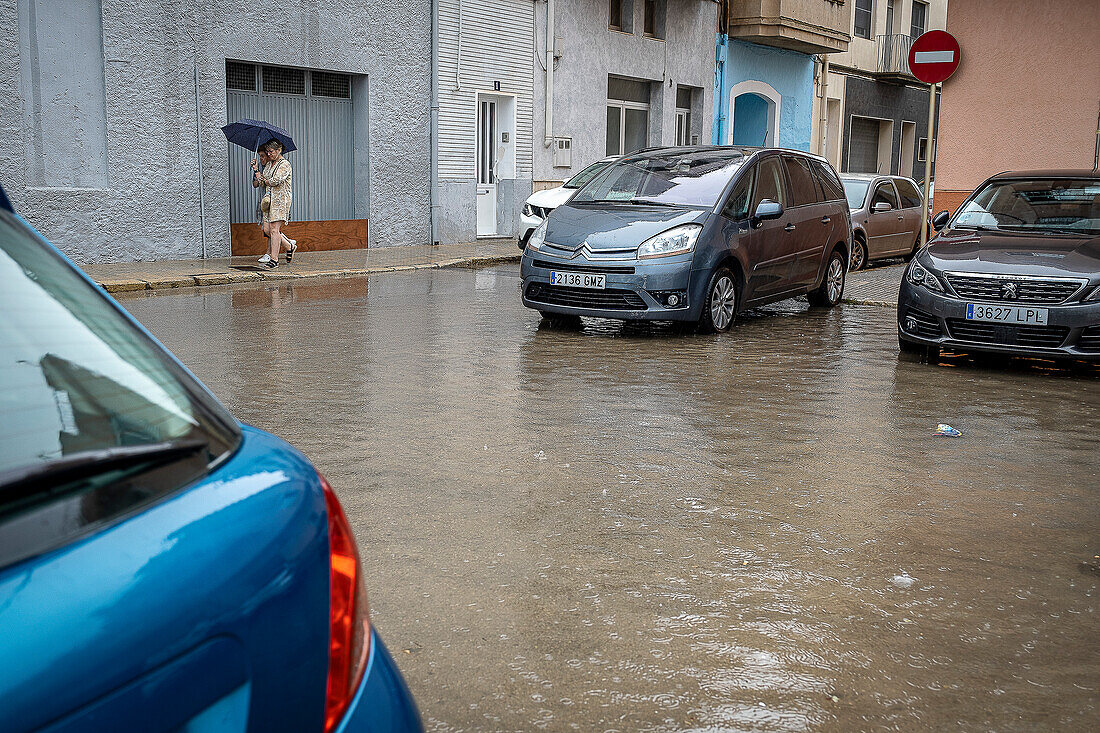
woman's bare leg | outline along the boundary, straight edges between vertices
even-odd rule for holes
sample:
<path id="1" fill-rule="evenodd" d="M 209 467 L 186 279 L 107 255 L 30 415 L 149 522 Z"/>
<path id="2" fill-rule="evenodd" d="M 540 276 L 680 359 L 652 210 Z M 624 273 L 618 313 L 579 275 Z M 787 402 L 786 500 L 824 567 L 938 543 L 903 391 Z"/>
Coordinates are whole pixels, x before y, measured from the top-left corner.
<path id="1" fill-rule="evenodd" d="M 272 221 L 270 224 L 269 249 L 268 253 L 271 258 L 277 262 L 279 255 L 282 236 L 281 231 L 282 221 Z"/>

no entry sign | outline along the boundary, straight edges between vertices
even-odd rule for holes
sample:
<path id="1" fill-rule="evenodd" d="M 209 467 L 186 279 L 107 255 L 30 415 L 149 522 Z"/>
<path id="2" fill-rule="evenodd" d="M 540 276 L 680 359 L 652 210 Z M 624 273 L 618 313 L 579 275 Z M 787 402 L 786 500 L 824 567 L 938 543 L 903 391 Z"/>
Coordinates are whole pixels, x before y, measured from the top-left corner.
<path id="1" fill-rule="evenodd" d="M 950 77 L 960 65 L 960 47 L 957 41 L 951 34 L 941 30 L 932 30 L 923 34 L 913 42 L 909 54 L 909 69 L 918 80 L 930 84 L 941 83 Z"/>

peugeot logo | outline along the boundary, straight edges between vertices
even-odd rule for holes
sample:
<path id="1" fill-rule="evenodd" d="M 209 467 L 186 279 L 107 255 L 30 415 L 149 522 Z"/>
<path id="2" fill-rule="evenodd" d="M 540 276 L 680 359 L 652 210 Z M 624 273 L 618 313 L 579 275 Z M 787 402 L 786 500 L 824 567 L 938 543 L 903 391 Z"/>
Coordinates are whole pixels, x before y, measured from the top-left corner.
<path id="1" fill-rule="evenodd" d="M 1010 300 L 1015 300 L 1017 297 L 1017 284 L 1014 282 L 1007 282 L 1002 284 L 1001 293 L 1003 299 Z"/>

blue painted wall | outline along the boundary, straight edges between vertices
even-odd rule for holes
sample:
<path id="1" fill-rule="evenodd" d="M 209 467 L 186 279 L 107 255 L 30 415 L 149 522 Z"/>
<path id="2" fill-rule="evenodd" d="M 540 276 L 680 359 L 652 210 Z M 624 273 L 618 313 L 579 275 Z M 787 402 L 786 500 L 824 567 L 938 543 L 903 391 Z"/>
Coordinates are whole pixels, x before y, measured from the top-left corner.
<path id="1" fill-rule="evenodd" d="M 769 84 L 781 96 L 778 146 L 809 151 L 812 134 L 813 56 L 730 39 L 724 35 L 718 35 L 716 46 L 715 103 L 713 130 L 713 142 L 717 144 L 730 144 L 729 117 L 730 92 L 737 83 L 753 80 Z M 750 115 L 760 113 L 762 105 L 753 100 L 742 100 Z M 735 109 L 735 126 L 741 128 L 740 122 L 736 118 L 741 109 Z M 759 139 L 751 144 L 759 145 Z"/>

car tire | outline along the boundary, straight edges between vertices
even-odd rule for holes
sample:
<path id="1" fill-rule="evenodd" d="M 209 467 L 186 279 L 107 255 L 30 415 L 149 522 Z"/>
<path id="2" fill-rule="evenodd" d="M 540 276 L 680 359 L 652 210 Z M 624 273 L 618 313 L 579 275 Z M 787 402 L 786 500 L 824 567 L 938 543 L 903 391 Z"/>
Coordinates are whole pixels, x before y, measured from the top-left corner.
<path id="1" fill-rule="evenodd" d="M 866 246 L 858 240 L 855 240 L 853 250 L 849 271 L 857 271 L 862 269 L 868 264 L 868 252 Z"/>
<path id="2" fill-rule="evenodd" d="M 825 270 L 825 274 L 819 287 L 809 292 L 807 297 L 811 305 L 822 307 L 834 307 L 839 303 L 843 295 L 846 271 L 846 265 L 843 254 L 838 250 L 834 249 L 829 256 Z"/>
<path id="3" fill-rule="evenodd" d="M 729 330 L 736 318 L 739 302 L 738 281 L 732 271 L 724 267 L 719 267 L 712 275 L 709 281 L 703 305 L 703 311 L 700 321 L 700 330 L 709 333 L 723 333 Z"/>

